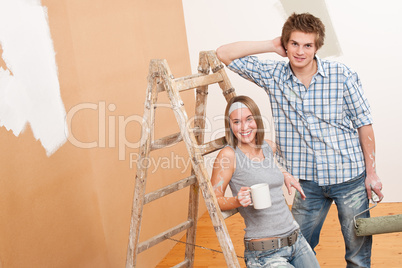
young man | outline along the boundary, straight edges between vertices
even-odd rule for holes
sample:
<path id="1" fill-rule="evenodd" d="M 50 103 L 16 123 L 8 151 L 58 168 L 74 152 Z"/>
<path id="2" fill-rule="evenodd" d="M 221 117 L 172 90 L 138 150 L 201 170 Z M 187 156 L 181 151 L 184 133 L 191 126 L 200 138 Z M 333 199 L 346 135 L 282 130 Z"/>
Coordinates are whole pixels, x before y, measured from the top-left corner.
<path id="1" fill-rule="evenodd" d="M 336 204 L 345 242 L 347 267 L 370 267 L 372 236 L 356 237 L 354 229 L 353 216 L 368 208 L 373 190 L 382 201 L 383 196 L 381 192 L 382 184 L 376 173 L 375 154 L 375 143 L 369 104 L 364 95 L 358 75 L 346 66 L 339 63 L 320 59 L 315 53 L 324 44 L 325 28 L 321 20 L 308 13 L 303 14 L 292 14 L 284 24 L 281 37 L 266 41 L 246 41 L 224 45 L 217 49 L 218 57 L 228 68 L 265 89 L 269 96 L 275 123 L 278 163 L 290 173 L 285 173 L 285 182 L 289 192 L 291 187 L 300 187 L 292 176 L 298 178 L 307 200 L 302 200 L 301 194 L 297 191 L 292 209 L 293 215 L 301 227 L 302 232 L 313 249 L 318 243 L 322 226 L 332 202 Z M 257 57 L 249 55 L 272 52 L 288 58 L 289 62 L 279 61 L 260 61 Z M 369 217 L 368 211 L 361 217 Z"/>

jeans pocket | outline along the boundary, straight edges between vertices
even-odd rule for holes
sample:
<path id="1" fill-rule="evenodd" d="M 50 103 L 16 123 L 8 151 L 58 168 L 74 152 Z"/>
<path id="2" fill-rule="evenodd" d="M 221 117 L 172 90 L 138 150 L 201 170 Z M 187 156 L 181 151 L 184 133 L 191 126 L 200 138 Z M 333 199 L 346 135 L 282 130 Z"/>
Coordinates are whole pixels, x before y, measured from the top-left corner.
<path id="1" fill-rule="evenodd" d="M 244 255 L 245 259 L 245 264 L 246 262 L 247 267 L 263 267 L 268 263 L 269 263 L 274 259 L 280 257 L 281 254 L 277 254 L 282 250 L 285 248 L 280 248 L 282 249 L 275 249 L 260 251 L 245 251 Z"/>

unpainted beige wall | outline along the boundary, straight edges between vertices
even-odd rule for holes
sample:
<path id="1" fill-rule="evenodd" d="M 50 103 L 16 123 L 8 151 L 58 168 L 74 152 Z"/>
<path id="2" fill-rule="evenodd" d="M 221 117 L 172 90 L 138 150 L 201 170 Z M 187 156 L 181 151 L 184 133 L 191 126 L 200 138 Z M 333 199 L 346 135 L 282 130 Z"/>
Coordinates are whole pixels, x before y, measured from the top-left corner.
<path id="1" fill-rule="evenodd" d="M 49 25 L 55 49 L 62 98 L 67 112 L 70 131 L 69 141 L 51 156 L 47 157 L 44 149 L 34 138 L 29 127 L 18 138 L 4 128 L 0 129 L 0 268 L 47 267 L 124 267 L 125 263 L 136 169 L 134 157 L 138 150 L 133 144 L 139 142 L 141 130 L 140 122 L 129 118 L 142 118 L 149 63 L 150 59 L 166 58 L 175 77 L 191 74 L 181 0 L 162 1 L 118 0 L 113 1 L 101 0 L 43 0 L 42 4 L 48 8 Z M 145 207 L 143 219 L 141 241 L 172 227 L 186 219 L 187 207 L 183 201 L 188 198 L 188 190 L 183 190 Z M 160 168 L 150 174 L 148 179 L 147 192 L 161 187 L 189 174 L 189 170 L 165 164 L 164 169 Z M 139 255 L 138 267 L 154 267 L 172 246 L 174 242 L 167 242 Z M 173 113 L 167 109 L 157 113 L 156 138 L 179 131 Z M 183 144 L 150 154 L 156 160 L 176 156 L 187 156 L 185 148 Z M 192 116 L 194 108 L 194 96 L 192 92 L 181 94 L 188 112 Z M 160 101 L 166 103 L 168 98 L 162 94 Z M 120 146 L 126 141 L 131 146 Z"/>

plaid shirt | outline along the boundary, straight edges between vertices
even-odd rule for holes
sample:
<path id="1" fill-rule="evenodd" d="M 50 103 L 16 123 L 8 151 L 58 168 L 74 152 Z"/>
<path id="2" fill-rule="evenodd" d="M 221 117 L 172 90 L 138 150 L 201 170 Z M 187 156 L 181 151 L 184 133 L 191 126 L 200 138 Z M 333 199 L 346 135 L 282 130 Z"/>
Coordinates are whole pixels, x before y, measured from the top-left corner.
<path id="1" fill-rule="evenodd" d="M 347 181 L 359 175 L 365 171 L 364 158 L 356 129 L 365 125 L 373 124 L 370 112 L 370 107 L 363 93 L 360 80 L 357 74 L 344 65 L 339 63 L 320 59 L 316 56 L 318 70 L 312 79 L 308 90 L 293 73 L 288 62 L 279 61 L 260 61 L 256 56 L 249 56 L 232 61 L 228 68 L 265 89 L 269 96 L 275 125 L 278 163 L 297 178 L 316 182 L 321 186 L 337 184 Z"/>

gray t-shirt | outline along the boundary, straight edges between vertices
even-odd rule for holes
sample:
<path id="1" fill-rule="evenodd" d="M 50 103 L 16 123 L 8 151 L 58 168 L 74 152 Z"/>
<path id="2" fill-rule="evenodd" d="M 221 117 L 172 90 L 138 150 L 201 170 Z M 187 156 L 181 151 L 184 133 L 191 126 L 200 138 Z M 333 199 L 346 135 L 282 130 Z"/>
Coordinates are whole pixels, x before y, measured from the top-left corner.
<path id="1" fill-rule="evenodd" d="M 237 195 L 241 187 L 249 187 L 255 184 L 264 183 L 268 183 L 269 185 L 272 205 L 269 208 L 256 210 L 251 206 L 238 208 L 240 213 L 244 219 L 246 227 L 245 230 L 245 239 L 255 239 L 269 237 L 283 237 L 289 235 L 295 230 L 299 228 L 290 211 L 286 203 L 283 193 L 282 186 L 284 182 L 284 176 L 276 164 L 273 157 L 273 152 L 270 146 L 264 140 L 263 149 L 264 161 L 254 161 L 248 158 L 237 146 L 235 150 L 236 168 L 229 183 L 233 196 Z"/>

